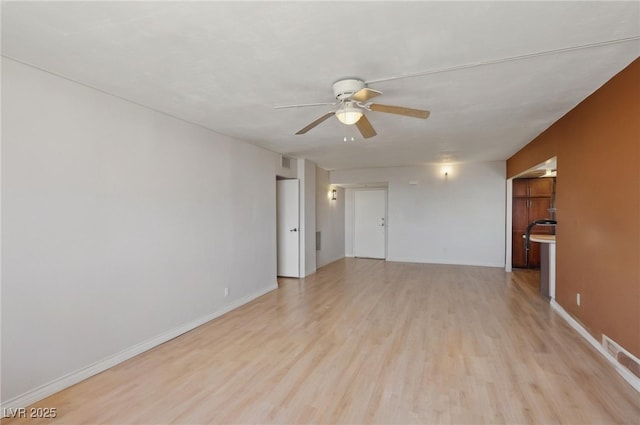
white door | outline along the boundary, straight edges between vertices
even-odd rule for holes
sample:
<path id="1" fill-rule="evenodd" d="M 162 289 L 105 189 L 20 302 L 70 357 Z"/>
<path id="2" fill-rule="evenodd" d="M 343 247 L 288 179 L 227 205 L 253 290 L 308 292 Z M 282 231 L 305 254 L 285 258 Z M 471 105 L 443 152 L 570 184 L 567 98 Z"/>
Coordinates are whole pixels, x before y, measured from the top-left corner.
<path id="1" fill-rule="evenodd" d="M 299 277 L 299 183 L 298 179 L 276 180 L 277 189 L 276 193 L 277 201 L 277 276 Z"/>
<path id="2" fill-rule="evenodd" d="M 355 213 L 354 228 L 354 255 L 357 257 L 363 257 L 385 259 L 386 235 L 386 225 L 385 221 L 386 213 L 386 190 L 367 190 L 365 191 L 354 191 L 355 198 L 354 207 Z"/>

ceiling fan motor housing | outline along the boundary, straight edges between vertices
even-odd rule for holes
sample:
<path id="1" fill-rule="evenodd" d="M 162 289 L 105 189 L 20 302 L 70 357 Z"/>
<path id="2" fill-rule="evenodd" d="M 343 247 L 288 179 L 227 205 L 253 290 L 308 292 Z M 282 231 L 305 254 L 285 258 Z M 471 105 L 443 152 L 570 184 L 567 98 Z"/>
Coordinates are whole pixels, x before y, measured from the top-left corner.
<path id="1" fill-rule="evenodd" d="M 358 79 L 345 79 L 337 81 L 333 84 L 333 88 L 334 94 L 336 99 L 341 101 L 348 99 L 361 89 L 365 88 L 365 81 Z"/>

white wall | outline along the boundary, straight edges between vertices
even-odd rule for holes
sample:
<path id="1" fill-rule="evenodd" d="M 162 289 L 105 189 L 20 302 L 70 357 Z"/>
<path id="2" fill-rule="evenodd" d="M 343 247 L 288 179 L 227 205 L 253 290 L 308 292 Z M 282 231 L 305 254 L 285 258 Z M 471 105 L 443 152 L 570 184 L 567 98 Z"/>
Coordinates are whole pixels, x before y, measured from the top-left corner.
<path id="1" fill-rule="evenodd" d="M 207 318 L 273 288 L 276 283 L 275 170 L 277 155 L 6 59 L 2 63 L 2 398 L 3 403 L 95 363 L 120 357 L 135 347 Z M 224 298 L 224 287 L 230 288 L 230 296 Z"/>
<path id="2" fill-rule="evenodd" d="M 345 228 L 345 191 L 343 188 L 331 186 L 329 182 L 329 172 L 316 166 L 316 231 L 321 231 L 321 249 L 316 252 L 316 262 L 318 268 L 344 257 L 345 255 L 345 240 L 344 236 Z M 336 189 L 337 193 L 336 200 L 331 200 L 329 194 L 332 189 Z"/>
<path id="3" fill-rule="evenodd" d="M 304 180 L 302 184 L 304 188 L 304 194 L 305 212 L 303 216 L 305 225 L 304 224 L 305 242 L 304 246 L 305 252 L 305 270 L 304 277 L 316 272 L 316 245 L 315 241 L 316 223 L 316 164 L 305 159 L 304 176 Z"/>
<path id="4" fill-rule="evenodd" d="M 275 166 L 276 174 L 281 177 L 288 178 L 298 178 L 297 169 L 297 164 L 298 160 L 294 158 L 290 158 L 290 168 L 282 168 L 282 157 L 279 155 L 277 155 L 274 162 Z"/>
<path id="5" fill-rule="evenodd" d="M 331 184 L 362 184 L 374 182 L 388 182 L 387 252 L 389 261 L 397 261 L 476 265 L 504 267 L 505 249 L 505 182 L 506 166 L 504 161 L 450 165 L 449 176 L 445 178 L 439 165 L 334 171 L 330 173 Z M 353 255 L 353 219 L 348 215 L 353 213 L 353 189 L 349 189 L 346 198 L 345 246 L 347 255 Z M 411 186 L 410 181 L 418 183 Z"/>
<path id="6" fill-rule="evenodd" d="M 355 189 L 351 188 L 347 188 L 345 191 L 345 256 L 350 257 L 354 257 L 354 251 L 355 211 Z"/>
<path id="7" fill-rule="evenodd" d="M 316 222 L 316 210 L 315 173 L 316 163 L 303 159 L 297 159 L 297 172 L 300 183 L 300 271 L 301 278 L 307 276 L 316 272 L 315 232 Z"/>

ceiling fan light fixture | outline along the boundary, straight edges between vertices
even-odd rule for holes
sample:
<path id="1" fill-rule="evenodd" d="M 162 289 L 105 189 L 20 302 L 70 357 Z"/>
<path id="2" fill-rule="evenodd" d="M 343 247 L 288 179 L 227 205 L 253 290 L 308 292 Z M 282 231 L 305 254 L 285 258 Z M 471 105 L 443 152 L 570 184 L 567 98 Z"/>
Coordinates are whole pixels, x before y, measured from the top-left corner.
<path id="1" fill-rule="evenodd" d="M 377 134 L 364 112 L 373 111 L 424 119 L 429 117 L 430 112 L 426 110 L 415 109 L 402 106 L 387 105 L 369 102 L 373 98 L 382 94 L 382 92 L 366 87 L 366 83 L 362 79 L 349 78 L 336 81 L 333 85 L 334 94 L 337 101 L 331 105 L 339 104 L 338 109 L 326 113 L 297 132 L 296 135 L 304 134 L 335 115 L 340 122 L 346 125 L 355 125 L 364 139 L 372 138 Z M 284 108 L 323 105 L 327 103 L 311 103 L 296 105 L 282 106 L 277 108 Z M 343 140 L 347 142 L 347 136 Z"/>
<path id="2" fill-rule="evenodd" d="M 337 110 L 335 114 L 339 121 L 346 125 L 352 125 L 356 123 L 363 115 L 362 111 L 358 108 L 354 107 L 350 104 L 345 104 L 345 106 Z"/>

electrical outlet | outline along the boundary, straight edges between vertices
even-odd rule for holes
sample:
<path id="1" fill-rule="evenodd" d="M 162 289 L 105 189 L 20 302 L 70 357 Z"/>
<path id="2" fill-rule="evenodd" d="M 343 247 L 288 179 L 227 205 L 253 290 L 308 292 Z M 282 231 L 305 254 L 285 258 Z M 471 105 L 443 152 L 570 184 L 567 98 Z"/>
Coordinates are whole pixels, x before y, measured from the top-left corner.
<path id="1" fill-rule="evenodd" d="M 576 295 L 576 303 L 579 307 L 581 304 L 581 295 L 582 294 L 578 293 Z"/>
<path id="2" fill-rule="evenodd" d="M 229 294 L 229 288 L 225 288 L 224 291 L 224 295 L 226 298 Z"/>

